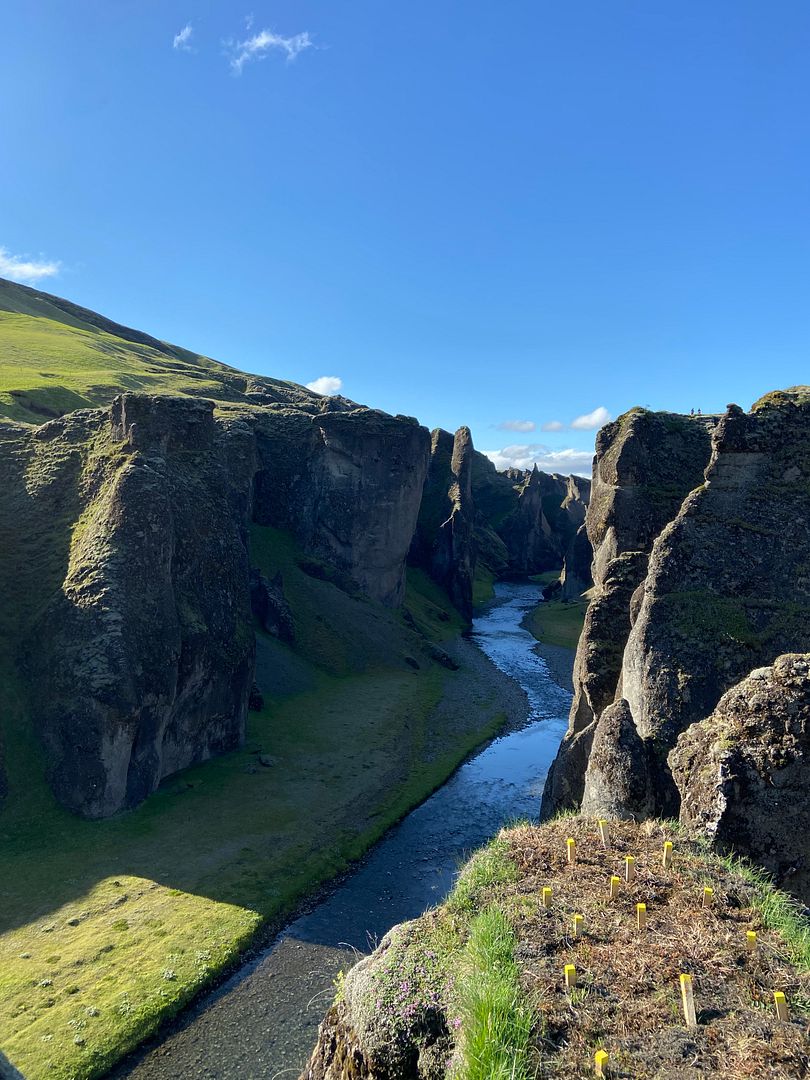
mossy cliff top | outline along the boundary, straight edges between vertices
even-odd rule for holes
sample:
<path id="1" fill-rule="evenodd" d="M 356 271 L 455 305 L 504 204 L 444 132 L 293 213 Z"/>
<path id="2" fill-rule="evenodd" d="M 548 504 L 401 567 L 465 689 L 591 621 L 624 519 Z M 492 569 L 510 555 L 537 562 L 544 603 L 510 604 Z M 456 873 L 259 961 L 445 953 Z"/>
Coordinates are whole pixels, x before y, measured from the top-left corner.
<path id="1" fill-rule="evenodd" d="M 448 902 L 417 920 L 394 928 L 371 957 L 360 962 L 341 983 L 304 1078 L 379 1077 L 388 1080 L 423 1080 L 593 1076 L 596 1052 L 609 1054 L 605 1076 L 642 1078 L 691 1076 L 795 1078 L 806 1073 L 810 992 L 810 931 L 791 901 L 745 867 L 719 859 L 666 823 L 608 822 L 609 843 L 602 847 L 596 820 L 577 817 L 507 830 L 469 862 Z M 680 975 L 691 975 L 697 1023 L 689 1026 L 684 1016 Z M 773 992 L 784 993 L 789 1019 L 778 1019 Z M 637 904 L 646 904 L 646 926 L 639 930 Z M 575 862 L 567 862 L 567 839 L 575 840 Z M 633 856 L 633 881 L 626 882 L 626 857 Z M 664 843 L 672 843 L 671 863 L 663 866 Z M 619 878 L 614 899 L 610 894 L 612 876 Z M 575 936 L 574 914 L 583 916 Z M 545 907 L 542 890 L 552 890 Z M 757 936 L 751 952 L 749 931 Z"/>

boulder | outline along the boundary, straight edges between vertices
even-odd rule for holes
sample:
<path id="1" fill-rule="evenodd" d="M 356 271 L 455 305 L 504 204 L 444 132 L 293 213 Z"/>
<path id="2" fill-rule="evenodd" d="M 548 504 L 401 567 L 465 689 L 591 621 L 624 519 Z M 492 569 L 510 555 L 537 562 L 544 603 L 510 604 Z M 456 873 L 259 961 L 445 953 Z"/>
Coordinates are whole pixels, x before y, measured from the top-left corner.
<path id="1" fill-rule="evenodd" d="M 780 885 L 810 904 L 810 681 L 810 653 L 780 655 L 771 667 L 757 669 L 724 694 L 709 717 L 685 729 L 667 759 L 680 796 L 680 821 L 690 832 L 706 837 L 719 849 L 743 854 L 766 869 Z"/>
<path id="2" fill-rule="evenodd" d="M 648 759 L 648 749 L 636 730 L 627 702 L 622 699 L 604 710 L 595 725 L 585 773 L 581 808 L 583 814 L 594 817 L 643 819 L 650 816 L 655 805 Z"/>

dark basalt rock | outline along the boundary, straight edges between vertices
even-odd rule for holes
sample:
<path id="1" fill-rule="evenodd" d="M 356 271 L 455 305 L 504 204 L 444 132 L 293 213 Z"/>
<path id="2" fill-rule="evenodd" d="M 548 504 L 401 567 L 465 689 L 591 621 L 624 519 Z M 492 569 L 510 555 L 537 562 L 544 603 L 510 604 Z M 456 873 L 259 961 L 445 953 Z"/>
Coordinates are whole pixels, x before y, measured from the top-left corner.
<path id="1" fill-rule="evenodd" d="M 757 669 L 725 693 L 710 716 L 684 730 L 667 760 L 681 797 L 680 820 L 691 833 L 708 837 L 717 848 L 745 855 L 771 872 L 778 884 L 810 902 L 810 653 L 779 656 L 772 667 Z"/>
<path id="2" fill-rule="evenodd" d="M 655 806 L 648 749 L 636 730 L 627 702 L 620 700 L 603 711 L 594 728 L 592 744 L 587 760 L 582 801 L 582 813 L 599 818 L 605 817 L 631 818 L 641 820 L 651 815 Z"/>
<path id="3" fill-rule="evenodd" d="M 240 744 L 253 682 L 255 613 L 264 629 L 289 642 L 295 632 L 281 580 L 250 576 L 247 542 L 250 519 L 292 530 L 305 558 L 326 568 L 329 578 L 362 595 L 389 605 L 399 604 L 404 588 L 405 557 L 415 526 L 428 459 L 428 433 L 410 418 L 395 418 L 342 401 L 326 412 L 303 394 L 300 406 L 285 400 L 219 417 L 204 399 L 124 394 L 107 409 L 77 411 L 37 428 L 0 424 L 0 459 L 4 480 L 0 493 L 0 584 L 7 604 L 0 628 L 23 684 L 28 689 L 53 791 L 65 806 L 88 817 L 102 817 L 136 805 L 172 772 Z"/>
<path id="4" fill-rule="evenodd" d="M 645 578 L 650 550 L 657 535 L 674 516 L 689 490 L 701 483 L 710 455 L 710 429 L 714 421 L 635 409 L 602 428 L 597 436 L 593 480 L 584 528 L 593 550 L 591 598 L 578 646 L 574 672 L 574 694 L 568 729 L 548 776 L 542 797 L 541 818 L 578 806 L 584 790 L 584 774 L 596 722 L 603 710 L 621 695 L 620 677 L 624 649 L 631 631 L 632 598 Z"/>
<path id="5" fill-rule="evenodd" d="M 280 640 L 289 643 L 293 642 L 295 638 L 294 620 L 291 608 L 284 594 L 283 577 L 279 571 L 270 582 L 259 570 L 253 568 L 250 574 L 250 597 L 251 609 L 259 624 L 264 630 Z"/>

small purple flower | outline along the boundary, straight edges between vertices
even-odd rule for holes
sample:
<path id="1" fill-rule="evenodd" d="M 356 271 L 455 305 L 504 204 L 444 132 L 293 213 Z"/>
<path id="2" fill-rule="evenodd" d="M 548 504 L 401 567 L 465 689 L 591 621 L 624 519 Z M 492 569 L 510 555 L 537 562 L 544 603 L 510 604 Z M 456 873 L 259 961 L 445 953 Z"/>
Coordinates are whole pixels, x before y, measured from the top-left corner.
<path id="1" fill-rule="evenodd" d="M 459 1017 L 455 1017 L 451 1022 L 453 1028 L 457 1030 L 461 1027 L 462 1023 L 462 1019 Z"/>

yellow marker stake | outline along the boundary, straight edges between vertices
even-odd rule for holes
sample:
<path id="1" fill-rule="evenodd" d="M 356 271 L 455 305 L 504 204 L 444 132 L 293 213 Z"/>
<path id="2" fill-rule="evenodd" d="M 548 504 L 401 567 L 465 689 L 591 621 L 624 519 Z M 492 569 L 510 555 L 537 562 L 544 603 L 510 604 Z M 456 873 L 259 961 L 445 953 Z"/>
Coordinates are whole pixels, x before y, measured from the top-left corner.
<path id="1" fill-rule="evenodd" d="M 640 931 L 646 929 L 647 911 L 646 903 L 637 903 L 636 907 L 637 919 L 637 927 Z"/>
<path id="2" fill-rule="evenodd" d="M 780 991 L 774 991 L 774 1001 L 777 1017 L 780 1022 L 786 1022 L 789 1018 L 787 1002 L 784 993 Z"/>
<path id="3" fill-rule="evenodd" d="M 635 866 L 635 857 L 629 854 L 625 859 L 625 878 L 626 882 L 631 883 L 635 880 L 636 875 Z"/>
<path id="4" fill-rule="evenodd" d="M 576 972 L 576 968 L 574 964 L 567 964 L 564 968 L 565 985 L 567 989 L 575 988 L 577 979 Z"/>
<path id="5" fill-rule="evenodd" d="M 573 917 L 573 937 L 578 940 L 582 934 L 582 930 L 584 919 L 583 915 L 579 914 L 575 914 Z"/>
<path id="6" fill-rule="evenodd" d="M 607 1070 L 609 1059 L 609 1055 L 607 1051 L 603 1050 L 599 1050 L 595 1053 L 594 1064 L 594 1069 L 596 1077 L 607 1078 Z"/>
<path id="7" fill-rule="evenodd" d="M 702 905 L 704 909 L 712 909 L 714 902 L 714 890 L 709 887 L 705 887 L 703 891 L 703 900 Z"/>
<path id="8" fill-rule="evenodd" d="M 610 877 L 610 899 L 613 900 L 618 896 L 621 879 L 616 875 Z"/>
<path id="9" fill-rule="evenodd" d="M 663 853 L 662 864 L 664 868 L 669 868 L 672 862 L 673 846 L 672 842 L 666 841 L 663 846 Z"/>
<path id="10" fill-rule="evenodd" d="M 568 864 L 573 864 L 576 860 L 576 842 L 574 838 L 567 838 L 567 860 Z"/>
<path id="11" fill-rule="evenodd" d="M 551 907 L 552 897 L 552 887 L 543 887 L 542 892 L 542 906 L 547 909 Z"/>
<path id="12" fill-rule="evenodd" d="M 689 974 L 680 974 L 680 981 L 683 1011 L 686 1024 L 687 1027 L 697 1027 L 697 1022 L 693 993 L 692 978 Z"/>
<path id="13" fill-rule="evenodd" d="M 748 930 L 746 933 L 746 948 L 749 953 L 754 953 L 757 949 L 757 932 Z"/>
<path id="14" fill-rule="evenodd" d="M 599 831 L 602 847 L 606 849 L 609 847 L 610 839 L 608 824 L 607 820 L 603 819 L 599 819 L 598 824 Z"/>

